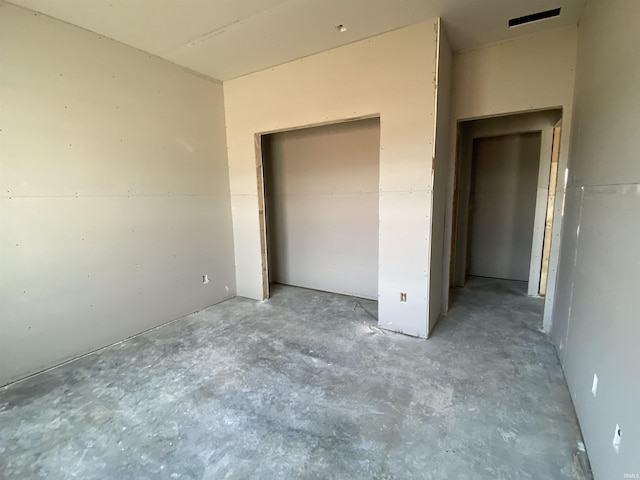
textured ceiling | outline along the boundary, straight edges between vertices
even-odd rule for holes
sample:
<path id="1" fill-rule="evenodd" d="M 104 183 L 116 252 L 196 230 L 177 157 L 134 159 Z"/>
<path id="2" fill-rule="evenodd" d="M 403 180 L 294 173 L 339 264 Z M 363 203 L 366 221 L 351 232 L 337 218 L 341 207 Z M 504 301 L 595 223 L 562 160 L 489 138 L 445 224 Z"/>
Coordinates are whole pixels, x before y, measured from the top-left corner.
<path id="1" fill-rule="evenodd" d="M 512 37 L 578 22 L 586 0 L 12 0 L 11 3 L 37 11 L 114 39 L 216 79 L 223 81 L 431 18 L 441 17 L 454 49 L 461 50 Z M 507 25 L 508 19 L 561 6 L 560 17 L 509 29 Z M 334 26 L 344 24 L 348 30 L 340 34 Z"/>

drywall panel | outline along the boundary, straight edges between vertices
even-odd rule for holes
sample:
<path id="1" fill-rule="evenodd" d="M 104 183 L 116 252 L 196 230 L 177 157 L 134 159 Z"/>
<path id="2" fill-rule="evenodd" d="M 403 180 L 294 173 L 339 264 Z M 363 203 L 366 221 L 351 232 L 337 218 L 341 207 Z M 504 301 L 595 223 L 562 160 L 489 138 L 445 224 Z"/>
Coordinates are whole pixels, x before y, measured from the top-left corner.
<path id="1" fill-rule="evenodd" d="M 0 147 L 0 384 L 6 383 L 213 304 L 235 294 L 233 249 L 224 126 L 223 93 L 220 85 L 185 72 L 171 64 L 67 24 L 4 3 L 0 7 L 0 85 L 2 97 Z M 202 275 L 208 274 L 211 282 L 203 286 Z"/>
<path id="2" fill-rule="evenodd" d="M 543 130 L 553 128 L 562 117 L 562 109 L 551 109 L 527 113 L 521 113 L 513 115 L 504 115 L 465 122 L 464 125 L 468 126 L 468 134 L 473 138 L 478 138 L 505 135 L 524 133 Z"/>
<path id="3" fill-rule="evenodd" d="M 455 186 L 451 186 L 456 196 L 456 223 L 453 233 L 455 237 L 450 254 L 452 260 L 450 264 L 453 270 L 450 284 L 455 287 L 464 287 L 468 265 L 468 243 L 469 209 L 471 188 L 473 145 L 474 140 L 471 130 L 470 122 L 460 122 L 458 130 L 459 140 L 457 141 L 456 162 L 454 176 Z"/>
<path id="4" fill-rule="evenodd" d="M 607 21 L 590 23 L 590 34 L 580 36 L 580 52 L 583 67 L 577 70 L 578 74 L 592 76 L 591 80 L 576 83 L 576 95 L 584 99 L 590 97 L 591 101 L 579 103 L 580 115 L 574 126 L 578 138 L 575 155 L 583 160 L 573 163 L 570 173 L 571 183 L 578 185 L 591 185 L 640 183 L 640 170 L 638 166 L 638 156 L 625 155 L 629 151 L 640 151 L 640 137 L 638 133 L 638 113 L 640 109 L 640 97 L 637 92 L 640 81 L 640 70 L 637 63 L 638 55 L 637 34 L 630 22 L 640 11 L 638 2 L 628 1 L 614 1 L 609 8 L 592 1 L 591 11 L 607 8 Z M 591 62 L 598 62 L 597 68 L 586 70 L 587 52 L 593 52 L 594 58 Z M 628 63 L 624 70 L 619 69 L 625 58 Z M 611 157 L 617 158 L 614 162 L 602 161 Z M 628 29 L 617 27 L 629 23 Z M 603 128 L 605 124 L 616 128 Z"/>
<path id="5" fill-rule="evenodd" d="M 640 383 L 638 350 L 640 301 L 636 290 L 640 282 L 640 254 L 637 247 L 640 236 L 640 222 L 630 220 L 640 218 L 640 184 L 585 186 L 580 211 L 580 230 L 575 263 L 568 333 L 563 358 L 565 371 L 596 478 L 620 478 L 626 473 L 636 473 L 640 467 L 640 443 L 638 398 Z M 615 425 L 620 425 L 622 433 L 621 444 L 617 453 L 612 443 Z M 594 372 L 599 377 L 596 397 L 591 392 Z"/>
<path id="6" fill-rule="evenodd" d="M 569 327 L 569 320 L 572 300 L 579 232 L 580 218 L 583 190 L 582 186 L 577 188 L 567 188 L 564 201 L 565 205 L 562 212 L 563 216 L 562 238 L 557 277 L 559 295 L 557 296 L 553 312 L 553 322 L 550 334 L 561 362 L 565 352 L 566 339 Z"/>
<path id="7" fill-rule="evenodd" d="M 431 229 L 429 223 L 421 222 L 411 228 L 408 227 L 415 219 L 425 215 L 425 208 L 431 209 L 431 191 L 412 191 L 410 192 L 380 192 L 380 217 L 388 219 L 385 225 L 387 232 L 380 235 L 380 251 L 395 250 L 393 258 L 386 259 L 380 258 L 379 275 L 379 326 L 386 329 L 420 337 L 426 337 L 428 333 L 426 318 L 429 312 L 427 280 L 429 276 L 427 264 L 415 263 L 415 252 L 430 252 L 429 237 Z M 401 293 L 406 293 L 406 302 L 401 301 Z M 415 319 L 426 319 L 416 323 Z M 402 289 L 398 290 L 399 285 Z"/>
<path id="8" fill-rule="evenodd" d="M 263 151 L 269 244 L 268 252 L 270 280 L 274 282 L 373 299 L 377 299 L 378 289 L 379 147 L 380 127 L 378 118 L 272 134 L 263 144 Z"/>
<path id="9" fill-rule="evenodd" d="M 450 117 L 450 106 L 452 53 L 447 36 L 440 22 L 439 29 L 436 88 L 436 116 L 434 149 L 432 222 L 430 262 L 429 271 L 429 332 L 433 329 L 439 318 L 440 314 L 446 312 L 448 289 L 442 282 L 445 267 L 444 254 L 445 232 L 446 191 L 449 165 Z"/>
<path id="10" fill-rule="evenodd" d="M 256 155 L 255 139 L 256 133 L 267 133 L 352 119 L 380 116 L 379 285 L 380 325 L 390 322 L 404 331 L 427 335 L 428 271 L 431 225 L 431 186 L 435 101 L 435 67 L 437 39 L 437 20 L 421 23 L 233 80 L 224 83 L 230 182 L 231 187 L 238 294 L 262 299 L 262 264 L 260 260 L 259 189 L 259 159 Z M 409 290 L 420 293 L 408 296 L 406 304 L 399 302 L 400 292 Z M 397 193 L 392 207 L 385 193 Z M 422 199 L 421 203 L 415 204 L 414 198 Z"/>
<path id="11" fill-rule="evenodd" d="M 561 108 L 564 125 L 571 125 L 577 41 L 578 35 L 576 26 L 555 29 L 511 39 L 453 55 L 452 126 L 462 120 L 556 108 Z M 544 327 L 548 331 L 551 325 L 551 318 L 555 287 L 555 277 L 561 228 L 560 201 L 557 201 L 554 216 L 547 295 L 545 302 Z M 452 230 L 455 165 L 450 165 L 446 219 L 446 236 L 450 235 Z M 559 170 L 563 172 L 567 165 L 571 128 L 563 129 L 560 150 Z M 564 184 L 559 182 L 557 187 L 556 198 L 563 198 Z M 446 243 L 445 247 L 446 263 L 451 258 L 450 244 Z M 453 138 L 449 149 L 454 154 L 456 146 Z M 449 283 L 448 270 L 444 282 Z"/>
<path id="12" fill-rule="evenodd" d="M 554 312 L 553 340 L 558 348 L 583 434 L 595 479 L 632 477 L 640 472 L 640 411 L 637 406 L 640 395 L 640 382 L 637 340 L 640 336 L 638 289 L 640 282 L 640 255 L 638 245 L 640 234 L 640 165 L 638 161 L 637 114 L 640 103 L 640 91 L 637 87 L 640 61 L 636 51 L 640 41 L 637 19 L 640 15 L 640 3 L 630 0 L 610 0 L 588 2 L 581 21 L 576 82 L 574 133 L 569 166 L 569 179 L 565 210 L 565 221 L 556 298 L 569 300 L 557 303 Z M 616 424 L 621 428 L 621 441 L 618 450 L 612 445 Z M 595 397 L 592 392 L 593 374 L 598 376 L 598 386 Z"/>
<path id="13" fill-rule="evenodd" d="M 466 119 L 563 106 L 571 103 L 573 92 L 577 37 L 577 27 L 570 26 L 519 37 L 460 53 L 454 56 L 454 85 L 453 108 L 457 119 Z"/>
<path id="14" fill-rule="evenodd" d="M 561 119 L 562 110 L 554 109 L 537 112 L 502 116 L 461 122 L 461 135 L 457 184 L 457 222 L 455 226 L 456 238 L 455 249 L 452 253 L 454 268 L 453 285 L 458 286 L 464 285 L 468 264 L 468 251 L 469 197 L 471 186 L 472 146 L 475 139 L 533 132 L 541 132 L 540 169 L 537 175 L 538 179 L 536 209 L 536 219 L 534 223 L 534 239 L 532 243 L 528 290 L 530 295 L 536 295 L 538 291 L 544 226 L 544 209 L 547 205 L 548 191 L 548 179 L 551 153 L 546 147 L 552 146 L 553 126 Z"/>
<path id="15" fill-rule="evenodd" d="M 255 281 L 247 282 L 242 291 L 238 291 L 238 295 L 255 299 L 261 299 L 264 295 L 262 272 L 263 266 L 260 219 L 258 195 L 247 195 L 234 195 L 232 203 L 234 250 L 244 252 L 243 255 L 234 255 L 236 272 L 240 271 L 251 272 L 255 275 L 250 278 Z"/>
<path id="16" fill-rule="evenodd" d="M 529 272 L 536 200 L 537 183 L 540 149 L 540 133 L 529 133 L 525 134 L 477 139 L 474 143 L 471 196 L 469 266 L 469 275 L 525 281 L 529 279 Z"/>

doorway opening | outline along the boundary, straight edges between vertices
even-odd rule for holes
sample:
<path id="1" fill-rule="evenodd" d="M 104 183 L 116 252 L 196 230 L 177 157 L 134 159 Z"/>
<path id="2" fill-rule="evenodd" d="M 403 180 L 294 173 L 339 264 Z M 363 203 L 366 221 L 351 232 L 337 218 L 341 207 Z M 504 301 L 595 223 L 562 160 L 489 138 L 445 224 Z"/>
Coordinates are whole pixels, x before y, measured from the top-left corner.
<path id="1" fill-rule="evenodd" d="M 264 222 L 263 262 L 267 273 L 267 297 L 270 284 L 282 284 L 376 300 L 378 295 L 379 189 L 380 120 L 376 117 L 260 135 L 260 145 L 262 162 Z"/>
<path id="2" fill-rule="evenodd" d="M 522 288 L 530 296 L 544 296 L 546 292 L 557 180 L 562 111 L 557 109 L 458 122 L 451 248 L 450 287 L 464 287 L 468 276 L 493 278 L 521 282 Z"/>
<path id="3" fill-rule="evenodd" d="M 529 277 L 535 210 L 537 179 L 539 165 L 541 132 L 524 133 L 473 139 L 469 209 L 467 264 L 466 274 L 470 276 L 494 278 L 527 282 Z"/>

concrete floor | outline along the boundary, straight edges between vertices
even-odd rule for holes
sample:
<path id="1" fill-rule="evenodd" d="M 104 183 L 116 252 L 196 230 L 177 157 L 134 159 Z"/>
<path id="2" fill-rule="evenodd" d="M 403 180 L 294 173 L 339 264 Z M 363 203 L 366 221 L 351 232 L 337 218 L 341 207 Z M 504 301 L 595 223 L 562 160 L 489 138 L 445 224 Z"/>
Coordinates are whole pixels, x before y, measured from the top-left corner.
<path id="1" fill-rule="evenodd" d="M 457 291 L 451 313 L 440 322 L 429 341 L 376 331 L 365 308 L 375 314 L 376 302 L 291 287 L 273 286 L 271 300 L 262 302 L 236 298 L 101 351 L 0 390 L 0 479 L 52 478 L 57 479 L 451 479 L 583 479 L 584 453 L 579 452 L 580 433 L 570 398 L 554 349 L 540 330 L 542 301 L 526 297 L 524 284 L 486 279 L 470 279 L 466 288 Z"/>

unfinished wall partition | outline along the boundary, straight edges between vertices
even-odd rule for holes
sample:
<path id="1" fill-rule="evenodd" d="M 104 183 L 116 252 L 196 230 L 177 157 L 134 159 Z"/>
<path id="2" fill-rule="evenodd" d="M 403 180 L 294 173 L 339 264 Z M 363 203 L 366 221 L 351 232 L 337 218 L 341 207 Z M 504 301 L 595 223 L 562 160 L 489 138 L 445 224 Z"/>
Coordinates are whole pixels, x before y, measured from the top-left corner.
<path id="1" fill-rule="evenodd" d="M 576 26 L 555 29 L 515 38 L 456 54 L 453 59 L 453 76 L 451 118 L 451 125 L 454 130 L 461 121 L 553 109 L 562 109 L 563 127 L 559 150 L 558 170 L 562 176 L 567 164 L 569 143 L 571 136 L 571 124 L 577 41 L 578 34 Z M 561 208 L 564 195 L 564 181 L 558 181 L 556 191 L 548 269 L 547 291 L 543 326 L 548 331 L 551 325 L 561 228 Z M 454 212 L 454 200 L 457 196 L 456 188 L 457 182 L 455 167 L 458 162 L 451 161 L 450 166 L 446 218 L 446 238 L 450 238 L 456 218 Z M 445 263 L 449 264 L 455 254 L 455 245 L 445 241 Z M 450 275 L 450 269 L 443 268 L 443 281 L 445 285 L 454 285 L 456 281 L 455 273 Z M 453 134 L 450 146 L 451 157 L 456 159 L 459 136 Z M 544 221 L 539 237 L 544 240 Z M 544 219 L 546 203 L 541 203 L 543 210 L 541 214 Z"/>
<path id="2" fill-rule="evenodd" d="M 224 86 L 238 294 L 259 299 L 266 298 L 265 280 L 267 276 L 266 241 L 262 220 L 264 212 L 261 208 L 263 199 L 261 161 L 256 152 L 257 139 L 264 133 L 375 116 L 380 117 L 379 214 L 378 280 L 379 326 L 424 338 L 428 333 L 432 182 L 432 164 L 435 133 L 436 89 L 436 63 L 441 28 L 439 21 L 434 19 L 226 82 Z"/>
<path id="3" fill-rule="evenodd" d="M 540 286 L 547 208 L 554 195 L 549 193 L 555 125 L 559 122 L 562 112 L 557 109 L 462 122 L 458 125 L 459 147 L 456 174 L 456 206 L 453 239 L 452 278 L 456 286 L 464 286 L 466 274 L 524 281 L 528 282 L 528 295 L 538 295 Z"/>
<path id="4" fill-rule="evenodd" d="M 632 0 L 600 0 L 587 3 L 581 22 L 576 81 L 576 136 L 572 145 L 564 213 L 564 225 L 558 277 L 558 290 L 551 335 L 556 346 L 578 417 L 595 479 L 631 478 L 640 476 L 640 408 L 640 364 L 638 350 L 640 332 L 638 287 L 640 283 L 640 163 L 640 138 L 638 131 L 640 57 L 637 52 L 640 41 L 640 2 Z"/>
<path id="5" fill-rule="evenodd" d="M 534 225 L 537 176 L 540 157 L 540 132 L 474 139 L 473 147 L 469 222 L 468 275 L 524 281 L 528 281 Z"/>
<path id="6" fill-rule="evenodd" d="M 0 115 L 1 133 L 0 198 L 0 385 L 10 382 L 198 310 L 236 294 L 222 85 L 185 72 L 182 68 L 87 31 L 3 2 L 0 6 Z"/>
<path id="7" fill-rule="evenodd" d="M 433 193 L 431 231 L 431 243 L 429 277 L 429 309 L 428 332 L 432 331 L 441 315 L 446 309 L 447 302 L 443 301 L 443 296 L 448 296 L 448 285 L 442 283 L 443 271 L 449 268 L 444 259 L 445 251 L 445 243 L 449 241 L 445 227 L 445 214 L 447 202 L 447 188 L 449 164 L 451 160 L 449 149 L 449 144 L 451 131 L 450 124 L 452 66 L 452 53 L 446 32 L 439 25 L 439 31 L 436 67 L 436 109 L 434 129 L 435 140 L 433 146 Z"/>
<path id="8" fill-rule="evenodd" d="M 262 142 L 267 228 L 267 253 L 270 282 L 304 287 L 377 300 L 378 288 L 379 151 L 380 125 L 378 118 L 277 133 L 263 136 Z"/>

